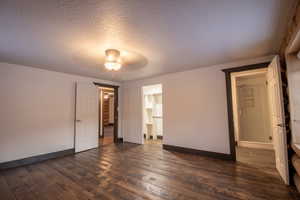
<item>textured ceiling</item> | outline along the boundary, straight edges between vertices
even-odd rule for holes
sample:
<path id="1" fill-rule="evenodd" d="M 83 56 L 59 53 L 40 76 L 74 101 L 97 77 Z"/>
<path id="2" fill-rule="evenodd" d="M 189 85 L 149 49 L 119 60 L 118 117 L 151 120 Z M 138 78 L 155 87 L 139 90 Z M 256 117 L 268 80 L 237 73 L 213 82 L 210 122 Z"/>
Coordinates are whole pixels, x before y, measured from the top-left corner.
<path id="1" fill-rule="evenodd" d="M 45 0 L 0 0 L 0 61 L 24 65 L 57 71 L 93 77 L 120 81 L 136 79 L 212 65 L 277 53 L 286 28 L 288 14 L 294 0 L 162 0 Z M 120 72 L 111 73 L 104 70 L 102 57 L 106 48 L 113 48 L 122 49 L 124 57 L 130 54 L 136 56 L 136 62 L 126 67 Z"/>

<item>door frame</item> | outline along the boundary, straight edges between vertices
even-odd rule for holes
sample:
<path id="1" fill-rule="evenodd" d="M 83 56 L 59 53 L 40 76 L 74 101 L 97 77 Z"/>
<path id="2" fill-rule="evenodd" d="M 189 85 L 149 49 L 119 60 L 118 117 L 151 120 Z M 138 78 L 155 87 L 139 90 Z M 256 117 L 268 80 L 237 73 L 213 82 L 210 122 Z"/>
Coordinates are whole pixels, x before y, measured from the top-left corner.
<path id="1" fill-rule="evenodd" d="M 158 85 L 160 85 L 161 89 L 162 101 L 162 131 L 164 135 L 164 109 L 163 111 L 164 100 L 163 83 L 154 83 L 152 84 L 146 84 L 141 86 L 140 91 L 141 91 L 142 109 L 141 108 L 142 112 L 141 111 L 142 117 L 141 116 L 142 121 L 142 142 L 141 144 L 145 145 L 144 130 L 144 110 L 145 102 L 144 87 Z M 162 141 L 163 144 L 163 138 L 164 138 L 163 135 L 161 139 Z"/>
<path id="2" fill-rule="evenodd" d="M 246 70 L 239 72 L 232 72 L 231 74 L 232 98 L 232 100 L 233 104 L 232 104 L 234 128 L 235 134 L 235 141 L 238 145 L 248 147 L 246 146 L 257 148 L 269 149 L 273 149 L 273 143 L 256 142 L 244 141 L 240 140 L 240 118 L 238 108 L 238 100 L 237 102 L 238 94 L 237 84 L 236 82 L 237 78 L 242 77 L 254 75 L 260 75 L 264 74 L 266 75 L 268 71 L 268 68 L 261 68 L 259 69 Z"/>
<path id="3" fill-rule="evenodd" d="M 228 120 L 229 137 L 230 145 L 230 154 L 231 160 L 236 161 L 236 154 L 235 145 L 236 147 L 235 138 L 234 124 L 233 109 L 232 88 L 231 82 L 232 83 L 231 77 L 231 73 L 258 69 L 267 68 L 270 63 L 271 62 L 265 62 L 263 63 L 255 64 L 232 68 L 223 69 L 221 70 L 225 73 L 226 85 L 227 104 Z"/>
<path id="4" fill-rule="evenodd" d="M 101 87 L 111 88 L 114 89 L 114 143 L 118 143 L 122 141 L 118 139 L 118 123 L 119 125 L 118 118 L 119 118 L 118 115 L 119 111 L 118 113 L 119 104 L 118 97 L 119 86 L 113 85 L 102 83 L 94 82 L 94 85 Z M 99 118 L 101 114 L 99 111 Z M 102 109 L 101 107 L 101 111 L 102 113 Z M 102 119 L 101 120 L 102 122 Z M 100 126 L 99 127 L 100 129 Z M 104 133 L 103 134 L 104 136 Z"/>

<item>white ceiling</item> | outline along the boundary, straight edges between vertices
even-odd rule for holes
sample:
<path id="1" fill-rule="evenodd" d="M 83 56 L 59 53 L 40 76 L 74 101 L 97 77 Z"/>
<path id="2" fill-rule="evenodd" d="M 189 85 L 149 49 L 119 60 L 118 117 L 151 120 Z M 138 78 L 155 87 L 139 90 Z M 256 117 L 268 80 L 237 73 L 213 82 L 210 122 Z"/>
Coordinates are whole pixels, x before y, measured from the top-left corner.
<path id="1" fill-rule="evenodd" d="M 131 80 L 201 67 L 272 54 L 278 52 L 280 43 L 286 30 L 288 14 L 294 0 L 140 0 L 0 0 L 0 61 L 24 65 L 62 72 L 118 81 Z M 143 61 L 130 68 L 124 67 L 122 72 L 113 73 L 105 71 L 101 59 L 106 48 L 115 48 L 132 52 L 139 56 Z"/>

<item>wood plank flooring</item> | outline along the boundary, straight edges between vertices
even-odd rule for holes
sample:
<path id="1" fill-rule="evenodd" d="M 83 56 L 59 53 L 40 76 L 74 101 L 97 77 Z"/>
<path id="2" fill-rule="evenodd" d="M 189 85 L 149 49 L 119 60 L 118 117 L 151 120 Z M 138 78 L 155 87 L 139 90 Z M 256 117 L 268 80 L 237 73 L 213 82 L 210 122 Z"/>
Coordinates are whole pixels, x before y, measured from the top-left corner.
<path id="1" fill-rule="evenodd" d="M 99 140 L 99 146 L 109 145 L 110 144 L 114 143 L 114 136 L 113 131 L 114 127 L 112 126 L 105 126 L 104 129 L 104 137 L 100 137 Z"/>
<path id="2" fill-rule="evenodd" d="M 100 146 L 110 145 L 114 143 L 114 137 L 112 136 L 103 136 L 105 137 L 100 137 L 99 140 L 99 146 L 102 147 Z"/>
<path id="3" fill-rule="evenodd" d="M 275 154 L 274 150 L 258 149 L 254 148 L 240 147 L 236 147 L 236 156 L 237 162 L 245 164 L 255 168 L 259 168 L 259 169 L 264 171 L 264 172 L 274 176 L 279 176 L 277 171 L 276 169 Z"/>
<path id="4" fill-rule="evenodd" d="M 108 145 L 74 155 L 47 161 L 41 163 L 0 172 L 0 199 L 7 200 L 13 199 L 24 200 L 65 200 L 108 199 L 113 200 L 117 199 L 132 200 L 138 199 L 173 200 L 199 199 L 203 200 L 218 199 L 226 200 L 233 199 L 247 199 L 256 200 L 270 199 L 274 200 L 293 199 L 300 199 L 296 191 L 292 188 L 285 186 L 278 175 L 271 174 L 260 168 L 241 163 L 237 163 L 198 156 L 178 153 L 162 150 L 161 145 L 150 144 L 140 145 L 125 143 Z"/>
<path id="5" fill-rule="evenodd" d="M 144 139 L 144 143 L 147 144 L 153 145 L 153 144 L 157 145 L 161 145 L 162 143 L 162 139 L 155 139 L 157 140 L 149 139 Z"/>
<path id="6" fill-rule="evenodd" d="M 236 147 L 236 153 L 237 161 L 247 164 L 253 165 L 261 167 L 271 168 L 276 169 L 275 154 L 274 150 L 261 149 L 242 147 Z"/>

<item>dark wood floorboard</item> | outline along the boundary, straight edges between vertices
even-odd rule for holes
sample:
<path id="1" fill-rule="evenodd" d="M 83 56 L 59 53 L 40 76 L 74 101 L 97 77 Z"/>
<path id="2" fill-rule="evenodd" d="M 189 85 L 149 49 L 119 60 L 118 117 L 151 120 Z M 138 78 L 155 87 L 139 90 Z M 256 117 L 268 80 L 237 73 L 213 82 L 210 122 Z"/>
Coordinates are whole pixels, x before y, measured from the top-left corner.
<path id="1" fill-rule="evenodd" d="M 262 169 L 267 173 L 272 174 L 275 176 L 278 174 L 276 168 L 275 158 L 275 154 L 274 150 L 261 149 L 251 148 L 241 147 L 237 147 L 236 150 L 236 155 L 237 161 L 247 165 L 252 165 L 250 166 Z"/>
<path id="2" fill-rule="evenodd" d="M 148 144 L 151 145 L 155 144 L 158 145 L 162 144 L 162 139 L 155 139 L 157 140 L 149 139 L 144 139 L 144 144 Z"/>
<path id="3" fill-rule="evenodd" d="M 113 136 L 103 136 L 105 137 L 100 137 L 99 140 L 99 146 L 102 147 L 100 146 L 110 145 L 114 143 L 114 139 Z"/>
<path id="4" fill-rule="evenodd" d="M 100 137 L 99 140 L 99 145 L 100 147 L 105 145 L 109 145 L 114 143 L 113 128 L 115 127 L 111 126 L 105 126 L 104 129 L 104 137 Z"/>
<path id="5" fill-rule="evenodd" d="M 270 199 L 275 200 L 292 199 L 300 199 L 300 197 L 294 188 L 285 186 L 274 169 L 270 168 L 263 168 L 246 163 L 226 161 L 193 155 L 172 152 L 163 150 L 160 144 L 139 145 L 127 143 L 117 145 L 113 144 L 74 155 L 46 161 L 41 163 L 13 169 L 0 172 L 0 199 L 11 199 L 66 200 L 107 199 L 114 200 L 118 199 L 131 200 L 137 199 L 172 200 L 199 199 L 203 200 L 220 199 L 246 199 L 257 200 Z"/>
<path id="6" fill-rule="evenodd" d="M 243 147 L 236 147 L 237 159 L 239 161 L 244 162 L 242 163 L 254 164 L 262 166 L 266 166 L 273 167 L 275 166 L 275 154 L 274 150 L 262 149 L 253 148 Z"/>

